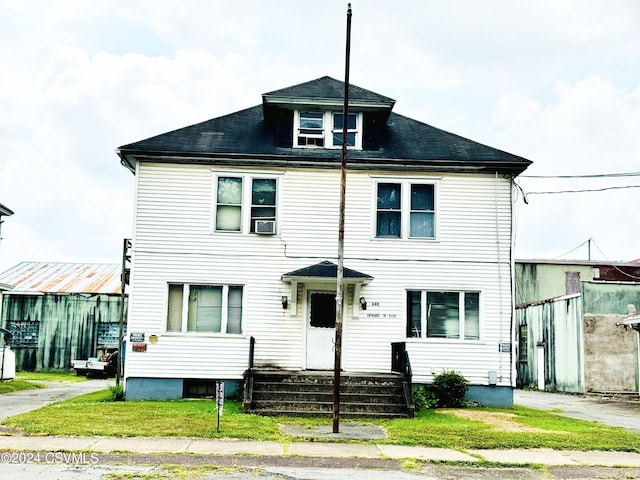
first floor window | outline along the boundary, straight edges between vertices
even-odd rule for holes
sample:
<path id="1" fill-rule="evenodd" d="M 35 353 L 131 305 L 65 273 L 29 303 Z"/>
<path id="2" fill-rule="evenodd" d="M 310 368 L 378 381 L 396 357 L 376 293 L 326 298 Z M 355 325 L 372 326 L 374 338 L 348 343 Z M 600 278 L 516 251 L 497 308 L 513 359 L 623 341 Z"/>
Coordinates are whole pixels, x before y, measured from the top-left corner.
<path id="1" fill-rule="evenodd" d="M 243 286 L 186 284 L 170 283 L 168 289 L 167 332 L 206 332 L 236 334 L 242 334 L 242 300 Z"/>
<path id="2" fill-rule="evenodd" d="M 407 338 L 437 338 L 467 340 L 480 340 L 479 292 L 432 291 L 418 290 L 408 290 L 407 295 Z"/>

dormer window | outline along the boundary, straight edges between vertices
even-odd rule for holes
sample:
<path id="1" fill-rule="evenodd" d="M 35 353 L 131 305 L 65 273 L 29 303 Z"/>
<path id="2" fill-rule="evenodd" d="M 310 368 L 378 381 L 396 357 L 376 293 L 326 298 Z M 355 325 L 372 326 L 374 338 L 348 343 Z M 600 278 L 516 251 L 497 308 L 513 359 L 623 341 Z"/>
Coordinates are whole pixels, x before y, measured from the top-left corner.
<path id="1" fill-rule="evenodd" d="M 324 113 L 320 112 L 300 112 L 299 115 L 298 142 L 298 146 L 312 146 L 323 147 L 325 134 L 324 125 Z"/>
<path id="2" fill-rule="evenodd" d="M 296 111 L 295 118 L 295 142 L 294 147 L 309 148 L 341 148 L 343 135 L 343 113 L 339 112 L 323 111 Z M 361 133 L 362 117 L 362 113 L 349 113 L 347 121 L 347 147 L 353 149 L 362 149 L 362 137 Z"/>

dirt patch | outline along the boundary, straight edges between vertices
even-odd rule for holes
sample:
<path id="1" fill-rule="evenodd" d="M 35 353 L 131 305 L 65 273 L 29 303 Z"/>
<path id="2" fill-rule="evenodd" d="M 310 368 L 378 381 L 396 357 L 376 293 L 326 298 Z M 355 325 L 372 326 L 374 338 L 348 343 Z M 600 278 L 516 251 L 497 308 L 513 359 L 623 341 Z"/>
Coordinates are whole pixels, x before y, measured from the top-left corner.
<path id="1" fill-rule="evenodd" d="M 564 433 L 566 432 L 544 430 L 539 428 L 526 426 L 514 420 L 518 416 L 514 414 L 501 412 L 484 412 L 459 409 L 448 409 L 447 412 L 461 418 L 478 421 L 485 423 L 492 426 L 501 431 L 521 433 Z"/>
<path id="2" fill-rule="evenodd" d="M 298 425 L 279 425 L 280 429 L 288 436 L 326 439 L 327 438 L 357 439 L 360 440 L 378 440 L 387 438 L 386 431 L 381 427 L 374 425 L 351 422 L 341 424 L 340 433 L 333 433 L 331 426 L 327 425 L 322 426 L 306 427 Z"/>

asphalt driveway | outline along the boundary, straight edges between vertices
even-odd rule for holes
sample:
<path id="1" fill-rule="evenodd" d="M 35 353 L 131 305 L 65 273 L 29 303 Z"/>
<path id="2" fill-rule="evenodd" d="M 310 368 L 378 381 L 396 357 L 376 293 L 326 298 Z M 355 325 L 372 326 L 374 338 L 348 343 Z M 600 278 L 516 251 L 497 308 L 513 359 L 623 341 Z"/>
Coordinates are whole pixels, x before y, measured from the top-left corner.
<path id="1" fill-rule="evenodd" d="M 35 382 L 45 384 L 47 388 L 19 391 L 0 395 L 0 421 L 8 417 L 34 410 L 52 403 L 99 390 L 106 389 L 110 385 L 116 384 L 114 380 L 100 379 L 90 379 L 80 382 Z"/>
<path id="2" fill-rule="evenodd" d="M 514 395 L 514 404 L 542 410 L 559 410 L 557 414 L 573 418 L 597 422 L 608 425 L 621 427 L 640 434 L 640 395 L 598 395 L 594 394 L 580 395 L 521 390 L 515 390 Z"/>

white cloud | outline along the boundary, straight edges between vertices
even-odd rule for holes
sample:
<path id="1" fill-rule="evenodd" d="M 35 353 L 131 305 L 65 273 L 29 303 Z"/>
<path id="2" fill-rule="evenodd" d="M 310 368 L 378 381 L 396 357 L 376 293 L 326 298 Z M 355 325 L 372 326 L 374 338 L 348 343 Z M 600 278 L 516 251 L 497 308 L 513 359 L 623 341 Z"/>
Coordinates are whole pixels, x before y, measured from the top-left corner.
<path id="1" fill-rule="evenodd" d="M 118 146 L 258 104 L 262 93 L 326 75 L 343 78 L 346 3 L 336 0 L 324 3 L 321 9 L 294 0 L 229 2 L 140 0 L 107 2 L 74 0 L 19 2 L 0 0 L 0 201 L 17 213 L 5 220 L 0 271 L 24 259 L 119 259 L 122 237 L 130 234 L 133 177 L 119 163 L 114 151 Z M 529 174 L 577 174 L 637 170 L 640 123 L 640 14 L 633 0 L 582 3 L 575 0 L 418 2 L 392 3 L 380 0 L 353 3 L 352 82 L 398 100 L 396 111 L 453 132 L 534 160 Z M 559 255 L 592 236 L 610 257 L 640 258 L 636 239 L 640 232 L 630 219 L 638 218 L 637 189 L 596 194 L 531 195 L 529 205 L 519 205 L 517 253 L 524 257 Z M 602 184 L 597 182 L 522 179 L 521 183 L 528 191 Z"/>

